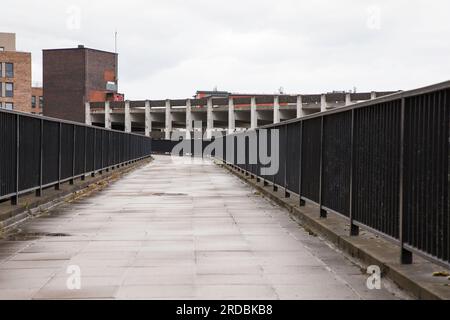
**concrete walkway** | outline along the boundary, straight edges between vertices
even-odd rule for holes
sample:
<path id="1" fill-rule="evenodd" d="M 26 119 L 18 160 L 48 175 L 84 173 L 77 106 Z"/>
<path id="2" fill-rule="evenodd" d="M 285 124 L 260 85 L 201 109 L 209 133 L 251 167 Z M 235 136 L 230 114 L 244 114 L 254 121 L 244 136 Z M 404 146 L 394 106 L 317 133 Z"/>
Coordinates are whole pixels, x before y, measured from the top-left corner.
<path id="1" fill-rule="evenodd" d="M 47 215 L 26 223 L 21 233 L 0 241 L 0 299 L 89 299 L 115 298 L 120 299 L 389 299 L 398 298 L 389 290 L 368 290 L 366 286 L 367 276 L 355 265 L 317 237 L 310 235 L 289 218 L 289 214 L 258 195 L 249 187 L 227 171 L 207 161 L 200 164 L 174 163 L 170 157 L 157 156 L 153 163 L 130 174 L 97 194 L 62 206 Z M 67 266 L 79 266 L 81 273 L 81 290 L 69 290 L 67 286 Z"/>

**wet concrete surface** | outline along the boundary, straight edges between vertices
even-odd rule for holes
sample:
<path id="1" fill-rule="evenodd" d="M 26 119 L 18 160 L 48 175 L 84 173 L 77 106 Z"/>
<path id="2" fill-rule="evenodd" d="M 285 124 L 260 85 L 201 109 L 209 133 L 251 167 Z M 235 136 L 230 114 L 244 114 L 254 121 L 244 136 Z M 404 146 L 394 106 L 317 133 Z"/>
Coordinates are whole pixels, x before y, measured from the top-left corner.
<path id="1" fill-rule="evenodd" d="M 384 280 L 382 290 L 369 290 L 366 285 L 368 276 L 362 272 L 360 267 L 324 241 L 302 229 L 285 211 L 259 195 L 231 173 L 207 160 L 192 163 L 187 159 L 175 161 L 166 156 L 156 156 L 154 162 L 125 176 L 97 194 L 60 206 L 49 214 L 28 222 L 17 232 L 0 241 L 0 299 L 396 299 L 409 297 Z M 81 290 L 70 290 L 67 285 L 68 279 L 74 279 L 67 272 L 69 266 L 79 266 L 81 273 Z"/>

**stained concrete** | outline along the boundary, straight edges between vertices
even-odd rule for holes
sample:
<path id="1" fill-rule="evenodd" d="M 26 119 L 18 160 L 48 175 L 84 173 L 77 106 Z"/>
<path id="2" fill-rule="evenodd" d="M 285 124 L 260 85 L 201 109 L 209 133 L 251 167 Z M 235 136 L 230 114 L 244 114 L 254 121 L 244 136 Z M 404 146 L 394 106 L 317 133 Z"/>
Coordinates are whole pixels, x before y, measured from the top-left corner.
<path id="1" fill-rule="evenodd" d="M 156 156 L 152 163 L 129 174 L 96 194 L 59 207 L 46 216 L 27 222 L 15 236 L 0 241 L 0 299 L 395 299 L 409 297 L 384 280 L 382 290 L 369 290 L 366 286 L 367 275 L 363 274 L 359 266 L 336 250 L 328 243 L 302 229 L 284 210 L 262 197 L 251 188 L 229 172 L 215 165 L 209 160 L 181 163 L 166 156 Z M 67 267 L 73 265 L 81 267 L 81 290 L 68 290 L 66 283 L 68 278 Z"/>

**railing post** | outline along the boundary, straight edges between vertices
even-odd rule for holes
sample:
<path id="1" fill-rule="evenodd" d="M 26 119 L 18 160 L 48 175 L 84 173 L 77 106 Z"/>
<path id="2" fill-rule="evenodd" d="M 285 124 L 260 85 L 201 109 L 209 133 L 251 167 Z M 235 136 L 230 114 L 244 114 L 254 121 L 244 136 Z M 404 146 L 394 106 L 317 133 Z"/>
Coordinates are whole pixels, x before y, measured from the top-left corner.
<path id="1" fill-rule="evenodd" d="M 285 198 L 289 198 L 290 197 L 290 193 L 287 190 L 287 152 L 288 144 L 287 146 L 288 140 L 288 125 L 285 125 L 285 130 L 284 128 L 285 133 L 284 144 L 284 196 Z"/>
<path id="2" fill-rule="evenodd" d="M 327 218 L 327 211 L 323 209 L 323 184 L 324 170 L 323 166 L 324 142 L 324 118 L 322 115 L 321 120 L 321 127 L 320 140 L 321 138 L 320 145 L 320 174 L 319 201 L 320 217 L 323 218 Z"/>
<path id="3" fill-rule="evenodd" d="M 105 152 L 107 152 L 107 154 L 106 161 L 104 158 L 105 163 L 102 166 L 106 168 L 105 171 L 108 172 L 109 172 L 110 168 L 109 160 L 110 156 L 110 141 L 111 139 L 110 132 L 106 132 L 107 134 L 107 146 Z"/>
<path id="4" fill-rule="evenodd" d="M 61 139 L 62 133 L 61 135 L 62 128 L 62 124 L 63 123 L 59 122 L 58 131 L 58 181 L 56 185 L 55 186 L 55 190 L 60 190 L 61 176 Z"/>
<path id="5" fill-rule="evenodd" d="M 104 134 L 103 130 L 100 130 L 101 143 L 100 150 L 100 164 L 101 162 L 99 173 L 101 174 L 103 173 L 104 163 L 104 156 L 103 158 L 104 150 L 104 143 L 103 138 L 104 140 Z"/>
<path id="6" fill-rule="evenodd" d="M 72 186 L 74 184 L 75 170 L 75 157 L 76 147 L 75 149 L 76 143 L 76 126 L 74 123 L 73 128 L 73 141 L 72 139 L 73 146 L 72 151 L 73 149 L 72 160 L 72 177 L 69 182 Z"/>
<path id="7" fill-rule="evenodd" d="M 402 97 L 401 102 L 400 135 L 400 150 L 399 173 L 400 177 L 399 196 L 399 227 L 401 252 L 400 256 L 400 260 L 401 264 L 412 264 L 413 260 L 412 252 L 405 248 L 405 232 L 406 226 L 404 214 L 404 205 L 403 201 L 404 197 L 404 164 L 405 130 L 405 99 L 406 98 Z"/>
<path id="8" fill-rule="evenodd" d="M 349 207 L 350 229 L 350 236 L 359 236 L 359 227 L 354 224 L 354 207 L 353 205 L 355 188 L 354 187 L 354 171 L 355 165 L 354 161 L 355 155 L 355 111 L 356 110 L 352 109 L 351 120 L 351 159 L 350 166 L 351 164 L 350 171 L 350 188 Z"/>
<path id="9" fill-rule="evenodd" d="M 302 176 L 303 172 L 302 171 L 303 161 L 302 156 L 303 158 L 303 133 L 304 121 L 301 121 L 300 124 L 301 125 L 300 130 L 300 144 L 299 149 L 300 151 L 299 160 L 299 203 L 300 207 L 302 207 L 306 205 L 305 199 L 304 201 L 302 198 Z"/>
<path id="10" fill-rule="evenodd" d="M 85 181 L 87 168 L 87 127 L 84 127 L 84 153 L 83 174 L 81 177 L 81 180 L 84 181 Z"/>
<path id="11" fill-rule="evenodd" d="M 273 190 L 274 192 L 278 192 L 278 187 L 275 182 L 276 174 L 275 174 L 273 175 L 272 176 L 272 184 Z M 279 130 L 278 127 L 273 129 L 271 130 Z M 279 152 L 278 153 L 278 157 L 280 157 L 280 152 Z M 271 154 L 273 152 L 272 148 L 271 150 Z M 272 135 L 271 140 L 273 137 Z M 279 150 L 279 149 L 278 147 L 278 152 Z M 277 99 L 278 101 L 278 96 Z M 279 138 L 279 133 L 278 136 Z M 279 145 L 279 140 L 278 143 Z M 272 140 L 271 141 L 272 143 Z"/>
<path id="12" fill-rule="evenodd" d="M 37 189 L 35 194 L 37 197 L 41 197 L 42 196 L 42 192 L 43 172 L 43 132 L 44 122 L 42 118 L 40 121 L 40 146 L 39 169 L 39 189 Z"/>
<path id="13" fill-rule="evenodd" d="M 20 127 L 19 129 L 20 117 L 18 113 L 16 116 L 16 160 L 15 185 L 15 194 L 11 199 L 11 203 L 12 205 L 16 205 L 18 204 L 19 192 L 19 174 L 20 154 Z"/>
<path id="14" fill-rule="evenodd" d="M 97 129 L 94 128 L 93 151 L 93 170 L 91 174 L 91 177 L 95 177 L 96 165 L 96 143 Z"/>
<path id="15" fill-rule="evenodd" d="M 260 183 L 261 181 L 261 176 L 260 155 L 260 140 L 259 136 L 260 134 L 260 130 L 258 129 L 256 129 L 256 179 L 257 183 Z"/>

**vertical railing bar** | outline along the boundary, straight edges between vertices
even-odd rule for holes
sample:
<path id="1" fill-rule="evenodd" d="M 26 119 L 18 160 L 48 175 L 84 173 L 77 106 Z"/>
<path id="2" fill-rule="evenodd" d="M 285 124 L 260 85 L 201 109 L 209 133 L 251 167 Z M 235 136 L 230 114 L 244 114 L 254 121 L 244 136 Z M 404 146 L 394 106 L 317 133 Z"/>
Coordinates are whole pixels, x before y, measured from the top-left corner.
<path id="1" fill-rule="evenodd" d="M 326 218 L 327 216 L 327 211 L 323 209 L 323 189 L 324 171 L 323 164 L 324 144 L 324 116 L 322 116 L 321 119 L 321 125 L 320 140 L 321 138 L 320 145 L 320 172 L 319 193 L 319 203 L 320 217 L 322 218 Z"/>
<path id="2" fill-rule="evenodd" d="M 55 190 L 60 190 L 61 176 L 61 158 L 62 158 L 61 154 L 61 150 L 62 142 L 61 144 L 62 132 L 62 124 L 63 123 L 59 122 L 58 129 L 58 180 L 56 185 L 55 186 Z"/>
<path id="3" fill-rule="evenodd" d="M 105 157 L 104 162 L 106 163 L 103 163 L 104 168 L 106 168 L 105 172 L 109 172 L 110 166 L 109 159 L 110 161 L 110 147 L 109 149 L 110 143 L 110 132 L 108 131 L 104 131 L 104 134 L 106 134 L 106 138 L 107 138 L 105 142 L 103 143 L 106 143 Z"/>
<path id="4" fill-rule="evenodd" d="M 448 179 L 444 179 L 443 190 L 443 208 L 446 210 L 443 210 L 443 227 L 447 240 L 445 243 L 445 236 L 443 240 L 444 250 L 444 259 L 448 262 L 450 262 L 450 218 L 448 213 L 450 208 L 449 209 L 449 204 L 448 183 L 449 185 Z M 448 141 L 449 137 L 448 126 L 447 124 L 449 121 L 450 106 L 448 106 L 448 96 L 450 92 L 449 90 L 445 90 L 443 96 L 443 111 L 445 120 L 442 124 L 444 130 L 443 132 L 444 138 Z M 449 143 L 446 143 L 446 148 L 443 150 L 446 151 L 443 156 L 443 171 L 448 173 L 449 167 Z"/>
<path id="5" fill-rule="evenodd" d="M 12 205 L 16 205 L 18 204 L 19 192 L 19 175 L 20 145 L 20 124 L 19 126 L 20 120 L 20 116 L 18 113 L 16 116 L 16 154 L 15 181 L 16 185 L 15 186 L 15 194 L 16 195 L 11 198 L 11 203 Z"/>
<path id="6" fill-rule="evenodd" d="M 403 199 L 404 197 L 404 166 L 405 136 L 405 98 L 402 96 L 401 103 L 400 128 L 400 151 L 399 172 L 400 176 L 399 195 L 399 217 L 400 237 L 400 241 L 401 251 L 400 260 L 402 264 L 411 264 L 413 259 L 412 253 L 405 248 L 405 232 L 406 224 L 405 226 L 404 207 Z"/>
<path id="7" fill-rule="evenodd" d="M 72 185 L 74 184 L 75 170 L 75 165 L 76 157 L 75 159 L 76 147 L 76 126 L 74 123 L 73 128 L 73 137 L 72 141 L 73 145 L 72 152 L 73 150 L 72 157 L 72 177 L 70 180 L 70 184 Z"/>
<path id="8" fill-rule="evenodd" d="M 444 222 L 443 217 L 444 213 L 444 209 L 442 205 L 443 201 L 442 197 L 443 193 L 441 181 L 439 174 L 441 172 L 446 172 L 444 171 L 440 171 L 442 167 L 442 161 L 444 153 L 443 147 L 441 141 L 443 141 L 443 133 L 441 125 L 442 121 L 441 119 L 445 119 L 446 118 L 441 116 L 441 111 L 443 107 L 442 102 L 442 96 L 443 94 L 441 90 L 437 95 L 436 110 L 437 124 L 439 128 L 438 142 L 437 146 L 438 150 L 438 160 L 435 166 L 437 183 L 436 187 L 437 193 L 437 204 L 436 225 L 437 234 L 435 240 L 438 248 L 437 252 L 438 258 L 443 258 L 444 254 L 443 240 L 444 238 L 444 228 L 443 230 Z"/>
<path id="9" fill-rule="evenodd" d="M 300 152 L 299 157 L 299 206 L 302 207 L 306 205 L 306 201 L 302 199 L 302 189 L 303 169 L 302 171 L 303 163 L 303 139 L 304 133 L 303 135 L 304 124 L 304 120 L 300 121 L 300 135 L 299 148 Z"/>
<path id="10" fill-rule="evenodd" d="M 39 161 L 39 189 L 36 190 L 36 196 L 41 198 L 42 194 L 43 174 L 43 143 L 44 137 L 43 135 L 44 121 L 42 118 L 40 121 L 40 141 L 39 154 L 40 152 Z"/>
<path id="11" fill-rule="evenodd" d="M 103 173 L 104 163 L 104 151 L 105 153 L 104 146 L 104 131 L 102 128 L 100 131 L 101 135 L 100 136 L 101 143 L 100 141 L 101 148 L 100 157 L 100 169 L 99 173 L 101 174 Z"/>
<path id="12" fill-rule="evenodd" d="M 95 177 L 96 167 L 96 153 L 97 135 L 97 129 L 93 129 L 94 136 L 93 139 L 93 169 L 91 175 L 93 177 Z"/>
<path id="13" fill-rule="evenodd" d="M 354 187 L 354 170 L 355 162 L 354 164 L 355 158 L 355 109 L 352 109 L 351 118 L 351 152 L 350 159 L 351 159 L 350 166 L 350 193 L 349 206 L 350 228 L 350 236 L 359 236 L 359 226 L 354 224 L 354 207 L 353 205 L 355 188 Z"/>
<path id="14" fill-rule="evenodd" d="M 449 263 L 450 261 L 450 217 L 448 213 L 450 209 L 449 184 L 448 180 L 445 180 L 444 187 L 444 198 L 447 202 L 443 204 L 446 209 L 444 213 L 444 219 L 447 218 L 447 226 L 443 226 L 447 228 L 447 243 L 443 244 L 447 246 L 447 254 L 446 258 Z M 446 139 L 449 139 L 449 128 L 447 124 L 449 122 L 450 106 L 449 100 L 450 90 L 446 90 L 444 96 L 444 110 L 446 122 L 442 124 L 446 130 L 444 131 Z M 445 172 L 448 172 L 449 168 L 449 143 L 446 149 L 447 153 L 445 157 L 444 165 L 446 165 Z"/>
<path id="15" fill-rule="evenodd" d="M 273 174 L 272 177 L 272 187 L 274 192 L 276 192 L 278 191 L 278 187 L 276 185 L 276 174 Z M 272 128 L 271 131 L 272 134 L 272 130 L 280 130 L 277 128 Z M 273 150 L 271 148 L 271 154 L 273 154 Z M 280 152 L 279 152 L 278 153 L 278 157 L 280 157 Z M 280 135 L 278 132 L 278 139 Z M 278 140 L 278 144 L 279 146 L 279 142 Z M 271 140 L 273 137 L 272 135 Z M 278 152 L 279 150 L 279 148 L 278 147 Z M 272 139 L 271 142 L 272 144 Z"/>
<path id="16" fill-rule="evenodd" d="M 83 175 L 81 176 L 81 180 L 84 181 L 86 176 L 87 166 L 87 132 L 88 128 L 86 127 L 84 127 L 84 156 L 83 171 Z"/>
<path id="17" fill-rule="evenodd" d="M 287 156 L 288 138 L 288 125 L 285 125 L 284 128 L 284 135 L 285 133 L 284 142 L 284 196 L 285 198 L 289 198 L 290 197 L 290 193 L 288 192 L 287 185 Z"/>

